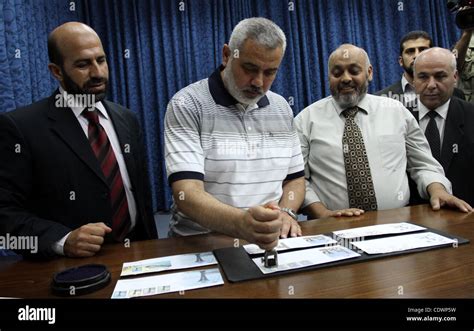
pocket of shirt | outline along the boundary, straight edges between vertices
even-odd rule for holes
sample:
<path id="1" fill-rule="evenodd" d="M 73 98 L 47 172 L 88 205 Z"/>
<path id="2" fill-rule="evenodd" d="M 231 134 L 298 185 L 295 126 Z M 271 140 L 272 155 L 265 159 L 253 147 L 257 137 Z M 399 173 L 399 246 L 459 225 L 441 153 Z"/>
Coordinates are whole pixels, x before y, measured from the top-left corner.
<path id="1" fill-rule="evenodd" d="M 406 167 L 406 156 L 405 141 L 404 136 L 400 135 L 382 135 L 377 137 L 378 141 L 378 146 L 380 153 L 381 161 L 385 169 L 395 170 L 401 167 L 401 166 Z"/>

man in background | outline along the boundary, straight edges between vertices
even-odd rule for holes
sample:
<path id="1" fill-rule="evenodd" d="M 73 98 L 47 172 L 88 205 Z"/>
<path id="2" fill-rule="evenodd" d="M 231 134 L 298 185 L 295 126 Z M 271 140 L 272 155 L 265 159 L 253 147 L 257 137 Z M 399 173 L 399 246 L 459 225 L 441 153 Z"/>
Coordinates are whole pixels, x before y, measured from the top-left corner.
<path id="1" fill-rule="evenodd" d="M 432 156 L 427 142 L 415 119 L 399 101 L 367 94 L 368 85 L 372 78 L 372 68 L 367 53 L 362 49 L 350 44 L 343 44 L 329 56 L 329 82 L 331 95 L 305 108 L 294 120 L 300 138 L 305 165 L 306 194 L 303 206 L 305 212 L 312 218 L 325 217 L 328 211 L 351 208 L 367 211 L 397 208 L 407 205 L 410 194 L 408 184 L 407 171 L 416 184 L 420 195 L 429 200 L 433 210 L 437 210 L 442 206 L 451 206 L 466 212 L 473 210 L 470 205 L 450 194 L 451 184 L 444 175 L 442 167 Z"/>
<path id="2" fill-rule="evenodd" d="M 399 64 L 403 69 L 403 73 L 401 79 L 384 89 L 375 93 L 375 95 L 389 97 L 397 100 L 403 103 L 406 108 L 412 112 L 417 112 L 417 100 L 415 90 L 413 84 L 413 65 L 416 58 L 423 50 L 433 47 L 433 41 L 427 32 L 423 31 L 411 31 L 402 37 L 399 48 L 400 52 L 398 60 Z M 461 90 L 456 89 L 454 95 L 459 98 L 464 99 L 464 95 Z"/>
<path id="3" fill-rule="evenodd" d="M 419 111 L 416 117 L 430 145 L 432 154 L 442 165 L 446 175 L 452 184 L 453 194 L 469 203 L 474 205 L 474 107 L 471 103 L 453 97 L 453 91 L 458 79 L 458 73 L 456 69 L 456 58 L 450 50 L 439 48 L 431 48 L 420 53 L 414 64 L 414 84 L 419 100 Z"/>
<path id="4" fill-rule="evenodd" d="M 458 41 L 454 47 L 453 51 L 457 58 L 457 68 L 459 75 L 458 86 L 463 92 L 467 101 L 473 103 L 474 101 L 474 39 L 472 36 L 473 29 L 467 29 L 462 32 L 461 38 Z"/>

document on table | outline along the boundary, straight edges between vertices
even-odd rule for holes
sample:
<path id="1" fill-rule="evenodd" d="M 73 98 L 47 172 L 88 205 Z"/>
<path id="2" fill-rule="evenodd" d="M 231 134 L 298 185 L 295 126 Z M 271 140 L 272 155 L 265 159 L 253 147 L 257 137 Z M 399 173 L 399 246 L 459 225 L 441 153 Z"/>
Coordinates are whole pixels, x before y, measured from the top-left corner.
<path id="1" fill-rule="evenodd" d="M 279 244 L 275 248 L 278 252 L 297 248 L 312 247 L 338 243 L 335 240 L 325 235 L 310 235 L 312 236 L 293 237 L 279 240 Z M 251 255 L 259 254 L 263 254 L 265 251 L 254 244 L 249 244 L 243 246 L 247 253 Z"/>
<path id="2" fill-rule="evenodd" d="M 358 257 L 361 255 L 343 246 L 337 245 L 333 246 L 314 248 L 278 254 L 278 266 L 268 268 L 265 267 L 261 257 L 252 259 L 254 263 L 258 266 L 262 273 L 267 274 L 287 270 L 297 269 L 315 265 L 327 263 L 336 261 Z"/>
<path id="3" fill-rule="evenodd" d="M 111 298 L 116 299 L 123 299 L 137 297 L 147 296 L 195 289 L 220 285 L 224 284 L 223 280 L 218 268 L 207 269 L 182 272 L 153 276 L 143 277 L 131 279 L 118 280 Z"/>
<path id="4" fill-rule="evenodd" d="M 457 242 L 457 240 L 445 237 L 432 232 L 422 232 L 424 233 L 419 233 L 383 238 L 362 241 L 356 242 L 352 242 L 353 245 L 362 250 L 368 254 L 380 254 L 414 249 L 449 244 L 453 244 Z"/>
<path id="5" fill-rule="evenodd" d="M 389 234 L 405 233 L 418 231 L 427 229 L 424 227 L 405 222 L 399 223 L 393 223 L 361 227 L 350 229 L 335 231 L 332 233 L 341 238 L 350 239 L 357 238 L 373 236 Z"/>
<path id="6" fill-rule="evenodd" d="M 216 264 L 218 263 L 212 252 L 203 252 L 199 253 L 195 253 L 169 256 L 124 263 L 122 269 L 121 276 L 125 276 L 164 271 L 197 267 Z"/>

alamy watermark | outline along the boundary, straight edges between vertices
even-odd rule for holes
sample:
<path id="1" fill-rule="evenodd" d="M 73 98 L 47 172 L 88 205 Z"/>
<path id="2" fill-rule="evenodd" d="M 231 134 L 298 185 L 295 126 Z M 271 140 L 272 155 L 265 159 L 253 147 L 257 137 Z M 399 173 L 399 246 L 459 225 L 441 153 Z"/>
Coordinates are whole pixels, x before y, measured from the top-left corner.
<path id="1" fill-rule="evenodd" d="M 242 141 L 232 141 L 226 140 L 217 142 L 217 155 L 239 156 L 256 157 L 258 149 L 260 149 L 260 143 L 249 141 L 244 142 Z"/>
<path id="2" fill-rule="evenodd" d="M 29 250 L 33 254 L 38 252 L 38 236 L 16 236 L 6 233 L 6 236 L 0 236 L 0 249 L 15 250 Z"/>
<path id="3" fill-rule="evenodd" d="M 95 94 L 69 94 L 65 95 L 57 94 L 55 97 L 55 106 L 58 108 L 83 108 L 94 109 L 96 102 L 96 98 Z"/>

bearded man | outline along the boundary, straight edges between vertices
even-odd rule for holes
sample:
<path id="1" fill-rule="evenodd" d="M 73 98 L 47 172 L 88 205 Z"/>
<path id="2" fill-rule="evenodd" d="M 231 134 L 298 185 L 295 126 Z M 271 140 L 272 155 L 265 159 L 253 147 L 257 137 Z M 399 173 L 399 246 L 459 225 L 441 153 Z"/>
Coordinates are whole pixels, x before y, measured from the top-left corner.
<path id="1" fill-rule="evenodd" d="M 434 211 L 443 206 L 453 206 L 464 212 L 473 210 L 469 204 L 451 195 L 451 184 L 444 174 L 442 166 L 432 157 L 428 143 L 416 120 L 401 103 L 393 99 L 367 94 L 368 84 L 372 80 L 373 70 L 367 53 L 361 48 L 348 44 L 343 44 L 330 55 L 328 63 L 329 81 L 331 96 L 314 103 L 301 111 L 295 119 L 295 125 L 299 135 L 305 164 L 306 194 L 302 209 L 312 218 L 361 215 L 364 211 L 380 210 L 403 207 L 408 203 L 410 194 L 408 184 L 407 172 L 416 183 L 420 195 L 429 200 Z"/>
<path id="2" fill-rule="evenodd" d="M 131 111 L 117 104 L 105 100 L 109 75 L 106 56 L 99 38 L 95 31 L 87 25 L 76 22 L 68 22 L 53 30 L 48 37 L 49 68 L 60 87 L 49 97 L 26 107 L 2 114 L 0 118 L 0 234 L 12 237 L 38 238 L 38 249 L 17 251 L 26 256 L 48 258 L 63 255 L 71 257 L 89 257 L 99 252 L 104 243 L 157 238 L 156 226 L 153 218 L 145 155 L 137 119 Z"/>
<path id="3" fill-rule="evenodd" d="M 389 97 L 397 100 L 403 103 L 406 108 L 416 116 L 418 112 L 418 107 L 416 93 L 413 80 L 414 80 L 414 63 L 418 55 L 425 50 L 433 47 L 433 42 L 430 36 L 427 32 L 419 30 L 411 31 L 404 35 L 400 41 L 398 62 L 403 71 L 402 78 L 380 91 L 376 92 L 375 95 Z M 454 88 L 453 96 L 461 99 L 465 98 L 464 94 L 461 89 Z"/>
<path id="4" fill-rule="evenodd" d="M 239 22 L 232 32 L 229 43 L 223 46 L 222 65 L 208 78 L 192 84 L 179 91 L 169 102 L 165 122 L 165 157 L 168 179 L 173 191 L 172 217 L 170 227 L 170 236 L 186 236 L 214 231 L 255 243 L 264 249 L 271 249 L 277 245 L 279 237 L 297 236 L 301 235 L 297 212 L 304 198 L 303 162 L 298 137 L 294 128 L 292 110 L 284 98 L 270 90 L 285 52 L 286 40 L 284 33 L 276 24 L 266 18 L 250 18 Z"/>

